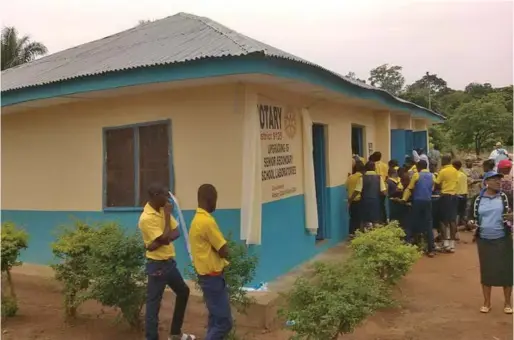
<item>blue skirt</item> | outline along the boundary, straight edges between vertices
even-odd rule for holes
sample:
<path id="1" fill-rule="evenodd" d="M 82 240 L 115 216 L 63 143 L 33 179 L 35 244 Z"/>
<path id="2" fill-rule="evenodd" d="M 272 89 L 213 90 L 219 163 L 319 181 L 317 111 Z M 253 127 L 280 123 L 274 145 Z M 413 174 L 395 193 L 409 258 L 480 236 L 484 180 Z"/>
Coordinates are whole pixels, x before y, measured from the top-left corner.
<path id="1" fill-rule="evenodd" d="M 360 209 L 361 221 L 365 223 L 379 223 L 381 220 L 382 211 L 381 206 L 381 200 L 378 198 L 362 198 L 361 201 Z"/>

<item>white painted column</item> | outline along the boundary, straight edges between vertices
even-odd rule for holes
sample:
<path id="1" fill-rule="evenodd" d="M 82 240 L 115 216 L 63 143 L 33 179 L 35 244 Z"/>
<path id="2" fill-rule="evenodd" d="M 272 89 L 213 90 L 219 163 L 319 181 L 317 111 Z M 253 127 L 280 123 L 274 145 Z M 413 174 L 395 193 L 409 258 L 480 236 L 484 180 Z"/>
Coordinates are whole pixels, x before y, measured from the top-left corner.
<path id="1" fill-rule="evenodd" d="M 302 108 L 302 128 L 303 150 L 303 178 L 305 210 L 306 228 L 311 235 L 316 235 L 318 230 L 318 216 L 316 196 L 313 150 L 313 146 L 312 127 L 313 123 L 310 116 L 308 108 Z"/>
<path id="2" fill-rule="evenodd" d="M 244 96 L 243 115 L 243 126 L 242 183 L 240 231 L 241 239 L 246 241 L 246 244 L 261 244 L 262 204 L 261 169 L 261 148 L 259 118 L 258 107 L 258 94 L 250 88 L 245 87 Z"/>

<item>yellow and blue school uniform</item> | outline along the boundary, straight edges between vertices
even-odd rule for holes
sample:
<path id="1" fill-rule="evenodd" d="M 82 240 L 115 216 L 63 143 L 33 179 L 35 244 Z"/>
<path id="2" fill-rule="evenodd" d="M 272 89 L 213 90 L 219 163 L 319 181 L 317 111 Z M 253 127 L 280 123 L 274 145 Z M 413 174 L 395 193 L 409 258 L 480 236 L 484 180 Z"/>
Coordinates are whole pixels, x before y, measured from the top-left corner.
<path id="1" fill-rule="evenodd" d="M 459 171 L 451 165 L 446 165 L 441 168 L 435 182 L 436 185 L 440 185 L 440 198 L 439 202 L 440 210 L 439 208 L 440 214 L 441 222 L 446 223 L 456 222 L 457 212 L 457 192 Z"/>
<path id="2" fill-rule="evenodd" d="M 228 243 L 223 236 L 213 216 L 204 209 L 198 208 L 192 221 L 189 236 L 194 267 L 198 275 L 198 281 L 203 293 L 204 300 L 209 313 L 209 322 L 207 334 L 211 334 L 220 339 L 226 337 L 232 328 L 233 323 L 227 285 L 226 284 L 223 272 L 225 267 L 229 264 L 227 260 L 220 257 L 218 251 Z"/>
<path id="3" fill-rule="evenodd" d="M 406 209 L 405 205 L 398 202 L 392 201 L 391 198 L 401 198 L 403 193 L 403 186 L 400 180 L 400 178 L 396 177 L 390 177 L 387 179 L 388 193 L 389 201 L 388 199 L 389 209 L 389 220 L 391 221 L 395 220 L 400 222 L 401 225 L 405 213 Z"/>
<path id="4" fill-rule="evenodd" d="M 361 221 L 367 223 L 379 223 L 382 218 L 381 199 L 381 195 L 385 194 L 387 190 L 385 183 L 380 176 L 374 171 L 367 171 L 363 176 L 356 189 L 356 190 L 361 192 L 361 205 L 360 207 L 361 211 L 365 211 L 365 214 L 361 214 Z"/>
<path id="5" fill-rule="evenodd" d="M 406 202 L 412 195 L 412 207 L 410 212 L 408 240 L 415 234 L 423 234 L 427 239 L 428 252 L 433 252 L 435 247 L 432 229 L 432 196 L 434 185 L 434 176 L 426 169 L 424 169 L 419 172 L 414 173 L 409 184 L 408 188 L 404 191 L 403 198 Z"/>
<path id="6" fill-rule="evenodd" d="M 360 215 L 359 206 L 360 208 L 361 194 L 359 190 L 357 194 L 350 204 L 349 210 L 350 220 L 350 227 L 349 233 L 352 234 L 359 228 L 360 224 Z M 346 186 L 348 194 L 348 198 L 351 198 L 354 194 L 358 186 L 360 181 L 362 181 L 362 173 L 358 172 L 349 176 L 346 182 Z M 362 184 L 359 189 L 362 190 Z"/>
<path id="7" fill-rule="evenodd" d="M 465 220 L 466 216 L 466 210 L 468 198 L 468 177 L 466 173 L 461 170 L 458 173 L 458 181 L 456 195 L 457 193 L 457 214 L 461 220 Z"/>

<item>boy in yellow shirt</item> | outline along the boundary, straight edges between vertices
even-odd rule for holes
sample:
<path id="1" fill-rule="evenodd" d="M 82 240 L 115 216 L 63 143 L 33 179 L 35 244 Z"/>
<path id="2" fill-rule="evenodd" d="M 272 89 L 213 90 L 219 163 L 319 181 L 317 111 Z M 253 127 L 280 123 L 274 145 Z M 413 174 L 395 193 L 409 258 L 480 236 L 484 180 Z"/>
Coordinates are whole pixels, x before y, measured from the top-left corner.
<path id="1" fill-rule="evenodd" d="M 388 164 L 382 161 L 382 155 L 380 151 L 376 151 L 369 157 L 370 161 L 375 162 L 375 170 L 377 174 L 381 177 L 382 182 L 386 183 L 389 168 Z M 386 195 L 380 195 L 380 222 L 385 223 L 387 219 L 386 204 Z"/>
<path id="2" fill-rule="evenodd" d="M 359 161 L 355 165 L 354 169 L 355 173 L 349 176 L 346 182 L 346 186 L 348 195 L 348 199 L 350 220 L 350 227 L 349 234 L 354 235 L 355 231 L 359 229 L 361 223 L 360 218 L 360 209 L 361 194 L 356 189 L 365 171 L 365 168 L 363 163 Z"/>
<path id="3" fill-rule="evenodd" d="M 227 242 L 220 231 L 215 219 L 211 214 L 215 211 L 217 202 L 217 192 L 214 186 L 210 184 L 203 184 L 198 190 L 198 207 L 194 216 L 189 233 L 189 237 L 194 267 L 198 276 L 200 285 L 209 315 L 208 329 L 205 339 L 210 340 L 224 339 L 229 334 L 233 323 L 228 292 L 223 273 L 225 267 L 229 264 L 227 260 L 228 254 L 228 247 Z"/>
<path id="4" fill-rule="evenodd" d="M 458 204 L 457 197 L 458 176 L 459 171 L 452 166 L 452 160 L 450 155 L 444 155 L 441 160 L 442 167 L 434 183 L 440 188 L 440 196 L 439 201 L 440 207 L 439 214 L 442 225 L 442 231 L 444 231 L 444 237 L 443 244 L 444 250 L 453 253 L 455 252 L 455 243 L 457 231 L 456 221 Z"/>
<path id="5" fill-rule="evenodd" d="M 148 189 L 149 199 L 140 217 L 138 226 L 141 231 L 146 250 L 146 272 L 148 276 L 147 289 L 147 297 L 145 319 L 145 328 L 146 340 L 158 340 L 159 311 L 165 287 L 169 286 L 174 292 L 176 296 L 174 311 L 170 332 L 169 340 L 195 340 L 195 336 L 181 332 L 190 291 L 179 272 L 175 258 L 175 249 L 172 242 L 179 238 L 178 223 L 171 215 L 173 206 L 169 203 L 169 191 L 164 185 L 154 184 Z"/>
<path id="6" fill-rule="evenodd" d="M 453 162 L 453 166 L 458 172 L 457 196 L 457 220 L 458 218 L 457 225 L 461 225 L 465 226 L 467 221 L 466 220 L 466 209 L 468 197 L 468 178 L 467 174 L 463 171 L 462 167 L 462 163 L 459 159 Z"/>

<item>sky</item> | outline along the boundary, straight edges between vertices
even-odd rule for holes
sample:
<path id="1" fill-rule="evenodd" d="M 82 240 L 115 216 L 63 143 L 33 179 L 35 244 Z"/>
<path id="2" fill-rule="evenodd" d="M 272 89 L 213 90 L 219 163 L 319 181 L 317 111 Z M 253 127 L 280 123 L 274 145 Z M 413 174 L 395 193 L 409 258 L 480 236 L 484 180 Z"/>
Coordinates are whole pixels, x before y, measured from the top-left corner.
<path id="1" fill-rule="evenodd" d="M 496 87 L 513 84 L 513 21 L 514 7 L 512 1 L 408 0 L 295 0 L 260 0 L 256 1 L 210 0 L 147 0 L 141 1 L 119 0 L 26 0 L 2 2 L 0 16 L 1 26 L 15 26 L 21 34 L 28 34 L 34 40 L 44 43 L 52 53 L 107 36 L 132 27 L 143 19 L 158 19 L 182 12 L 208 17 L 239 32 L 342 74 L 352 71 L 360 78 L 368 79 L 370 69 L 385 63 L 402 66 L 407 85 L 422 77 L 427 71 L 445 79 L 451 88 L 462 89 L 470 82 L 489 83 Z"/>

